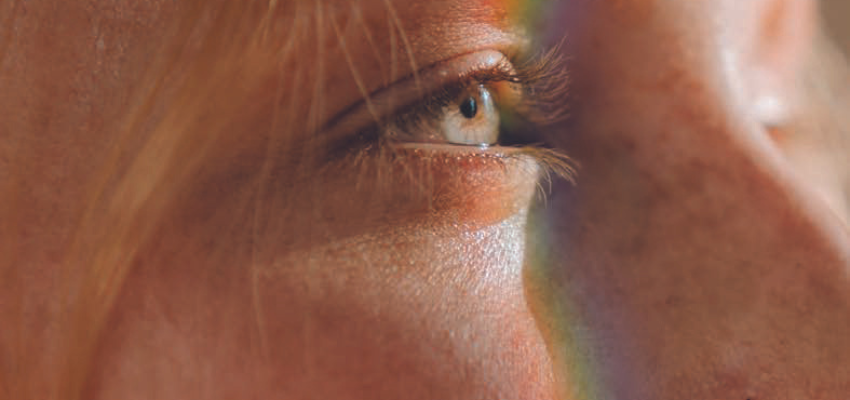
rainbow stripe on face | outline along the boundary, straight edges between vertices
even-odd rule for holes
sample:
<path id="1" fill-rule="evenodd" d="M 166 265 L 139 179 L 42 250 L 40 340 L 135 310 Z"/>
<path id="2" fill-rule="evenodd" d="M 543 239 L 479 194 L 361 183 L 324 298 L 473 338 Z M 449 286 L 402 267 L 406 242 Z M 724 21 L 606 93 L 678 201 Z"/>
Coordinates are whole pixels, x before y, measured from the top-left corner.
<path id="1" fill-rule="evenodd" d="M 546 343 L 552 361 L 559 398 L 577 400 L 610 398 L 602 378 L 601 367 L 595 360 L 599 359 L 600 347 L 592 332 L 583 320 L 576 300 L 578 295 L 570 285 L 567 271 L 559 270 L 564 268 L 564 254 L 556 252 L 564 251 L 563 243 L 556 243 L 550 218 L 544 210 L 538 209 L 529 213 L 524 274 L 527 301 Z M 552 40 L 551 32 L 547 32 L 545 25 L 552 22 L 552 13 L 559 3 L 553 0 L 481 0 L 481 6 L 504 10 L 504 17 L 509 25 L 514 26 L 526 35 L 530 46 L 539 46 Z M 530 47 L 529 54 L 542 53 L 550 49 Z M 564 25 L 558 24 L 561 30 Z"/>
<path id="2" fill-rule="evenodd" d="M 531 43 L 539 43 L 540 37 L 542 33 L 540 28 L 550 12 L 555 8 L 556 2 L 552 0 L 484 0 L 489 2 L 491 7 L 504 10 L 504 15 L 509 24 L 516 27 L 529 36 Z"/>
<path id="3" fill-rule="evenodd" d="M 599 348 L 591 332 L 581 317 L 581 313 L 576 306 L 576 294 L 569 282 L 568 271 L 562 270 L 564 265 L 564 254 L 557 254 L 553 249 L 563 250 L 563 245 L 552 240 L 550 218 L 541 210 L 533 210 L 529 215 L 524 277 L 527 301 L 546 343 L 552 362 L 559 398 L 574 400 L 583 400 L 611 398 L 604 388 L 599 365 L 594 361 L 598 359 Z"/>
<path id="4" fill-rule="evenodd" d="M 505 9 L 508 16 L 516 21 L 535 21 L 539 19 L 543 16 L 545 11 L 551 10 L 554 2 L 550 0 L 493 0 L 492 3 L 501 3 L 501 8 Z M 497 4 L 492 5 L 497 6 Z"/>

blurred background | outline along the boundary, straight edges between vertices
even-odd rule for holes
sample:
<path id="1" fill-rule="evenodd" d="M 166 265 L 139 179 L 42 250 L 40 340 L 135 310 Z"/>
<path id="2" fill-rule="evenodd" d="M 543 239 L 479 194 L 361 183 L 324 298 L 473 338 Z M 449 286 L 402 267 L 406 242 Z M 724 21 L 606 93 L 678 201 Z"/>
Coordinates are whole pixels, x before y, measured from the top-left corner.
<path id="1" fill-rule="evenodd" d="M 822 9 L 828 30 L 836 39 L 839 45 L 844 51 L 845 55 L 850 54 L 850 0 L 821 0 L 822 4 Z"/>

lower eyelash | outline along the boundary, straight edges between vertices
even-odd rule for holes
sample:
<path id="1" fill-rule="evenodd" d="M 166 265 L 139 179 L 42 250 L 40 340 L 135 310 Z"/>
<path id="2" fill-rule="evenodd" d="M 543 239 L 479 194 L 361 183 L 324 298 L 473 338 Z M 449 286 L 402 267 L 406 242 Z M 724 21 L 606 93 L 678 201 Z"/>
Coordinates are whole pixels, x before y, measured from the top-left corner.
<path id="1" fill-rule="evenodd" d="M 539 194 L 543 200 L 551 190 L 552 182 L 558 179 L 562 179 L 574 184 L 579 166 L 577 162 L 559 150 L 533 146 L 526 146 L 518 152 L 523 156 L 530 157 L 535 160 L 540 171 L 537 182 Z"/>
<path id="2" fill-rule="evenodd" d="M 516 161 L 533 161 L 535 166 L 535 176 L 528 177 L 537 181 L 539 195 L 543 198 L 548 194 L 552 182 L 558 178 L 574 184 L 579 164 L 561 151 L 536 145 L 528 145 L 517 147 L 491 147 L 481 148 L 474 146 L 463 146 L 444 144 L 405 144 L 383 140 L 379 142 L 362 148 L 358 151 L 351 153 L 332 168 L 353 168 L 359 180 L 371 178 L 362 174 L 377 173 L 372 178 L 377 178 L 412 169 L 412 163 L 421 163 L 423 159 L 445 164 L 455 164 L 459 173 L 464 173 L 463 165 L 486 165 L 494 169 L 503 171 L 525 163 Z M 420 181 L 430 181 L 430 176 L 419 176 Z"/>
<path id="3" fill-rule="evenodd" d="M 343 166 L 353 179 L 355 189 L 365 196 L 394 199 L 381 203 L 387 213 L 409 210 L 398 214 L 392 218 L 408 218 L 417 216 L 436 221 L 452 221 L 467 226 L 497 222 L 524 209 L 535 200 L 543 202 L 551 191 L 551 184 L 556 177 L 572 181 L 575 173 L 575 163 L 558 151 L 538 147 L 471 149 L 465 146 L 439 145 L 401 145 L 397 143 L 386 143 L 365 149 L 353 157 L 350 164 Z M 439 215 L 451 217 L 438 219 Z"/>

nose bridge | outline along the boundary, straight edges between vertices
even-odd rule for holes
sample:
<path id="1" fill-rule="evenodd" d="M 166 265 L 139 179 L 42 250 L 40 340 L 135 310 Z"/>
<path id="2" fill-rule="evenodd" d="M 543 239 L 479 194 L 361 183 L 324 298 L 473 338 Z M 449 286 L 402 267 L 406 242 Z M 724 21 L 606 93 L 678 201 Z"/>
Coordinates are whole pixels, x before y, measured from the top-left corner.
<path id="1" fill-rule="evenodd" d="M 613 6 L 577 1 L 587 7 L 571 9 L 571 19 L 583 19 L 583 31 L 568 38 L 573 86 L 571 120 L 551 130 L 549 137 L 582 165 L 576 185 L 557 185 L 545 205 L 532 219 L 535 240 L 545 242 L 547 255 L 541 269 L 551 296 L 539 316 L 561 326 L 550 334 L 550 346 L 563 363 L 575 362 L 570 353 L 590 352 L 593 381 L 613 398 L 804 398 L 844 396 L 850 386 L 850 340 L 850 296 L 848 274 L 850 240 L 846 230 L 808 190 L 776 151 L 736 83 L 735 69 L 725 62 L 724 48 L 711 39 L 708 26 L 675 19 L 668 12 L 636 8 L 631 15 L 620 15 Z M 623 1 L 626 5 L 664 3 Z M 569 310 L 571 318 L 555 315 Z"/>

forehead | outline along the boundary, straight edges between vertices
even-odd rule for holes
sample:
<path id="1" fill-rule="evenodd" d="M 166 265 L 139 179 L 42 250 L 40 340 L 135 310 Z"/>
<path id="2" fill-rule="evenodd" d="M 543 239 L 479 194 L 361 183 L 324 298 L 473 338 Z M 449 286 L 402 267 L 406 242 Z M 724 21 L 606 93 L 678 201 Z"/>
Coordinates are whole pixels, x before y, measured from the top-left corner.
<path id="1" fill-rule="evenodd" d="M 6 64 L 12 66 L 9 76 L 30 76 L 33 82 L 21 81 L 19 91 L 46 101 L 56 98 L 51 85 L 55 82 L 84 82 L 73 90 L 96 102 L 94 110 L 106 109 L 119 102 L 109 99 L 125 97 L 133 83 L 141 79 L 151 65 L 170 54 L 162 38 L 200 38 L 191 31 L 201 17 L 224 9 L 224 17 L 205 19 L 250 31 L 268 17 L 264 11 L 274 4 L 279 11 L 270 16 L 279 23 L 274 32 L 279 36 L 272 51 L 288 48 L 289 57 L 272 66 L 256 63 L 246 67 L 263 81 L 262 77 L 283 72 L 284 78 L 268 79 L 290 92 L 301 93 L 290 101 L 310 104 L 282 104 L 317 121 L 326 120 L 369 94 L 408 76 L 418 69 L 456 56 L 485 48 L 510 51 L 524 43 L 525 2 L 513 0 L 444 0 L 422 1 L 396 0 L 252 0 L 236 2 L 228 0 L 141 0 L 133 2 L 119 2 L 111 0 L 53 2 L 15 2 L 18 15 L 14 20 L 14 42 L 7 53 Z M 210 59 L 224 67 L 232 61 L 250 59 L 214 48 Z M 214 47 L 228 36 L 216 33 L 224 28 L 209 27 Z M 83 75 L 90 78 L 71 79 Z"/>
<path id="2" fill-rule="evenodd" d="M 516 53 L 527 41 L 525 27 L 528 15 L 526 2 L 511 0 L 451 0 L 417 1 L 384 0 L 334 1 L 312 3 L 289 3 L 295 9 L 293 22 L 301 27 L 291 30 L 295 49 L 291 63 L 308 80 L 323 88 L 313 92 L 324 93 L 321 110 L 322 119 L 335 114 L 363 97 L 414 73 L 419 69 L 463 54 L 486 49 L 494 49 L 509 53 Z"/>
<path id="3" fill-rule="evenodd" d="M 379 0 L 333 1 L 317 3 L 310 12 L 317 18 L 325 19 L 327 23 L 341 28 L 342 33 L 352 34 L 359 30 L 367 31 L 375 45 L 379 47 L 390 45 L 390 39 L 397 38 L 400 45 L 409 45 L 414 56 L 425 61 L 452 51 L 496 44 L 505 45 L 508 40 L 517 40 L 522 30 L 521 22 L 526 19 L 528 2 L 521 0 L 445 0 L 423 1 Z M 335 27 L 325 25 L 325 29 Z"/>

